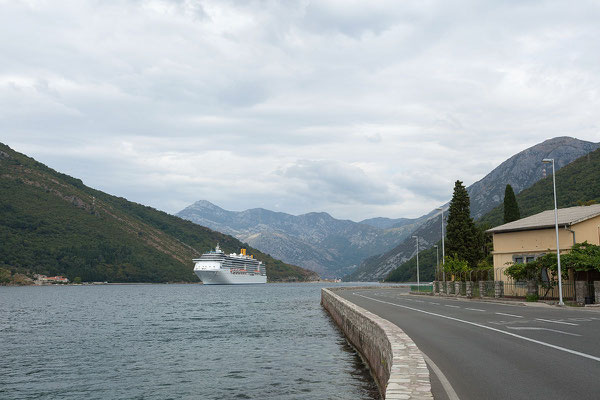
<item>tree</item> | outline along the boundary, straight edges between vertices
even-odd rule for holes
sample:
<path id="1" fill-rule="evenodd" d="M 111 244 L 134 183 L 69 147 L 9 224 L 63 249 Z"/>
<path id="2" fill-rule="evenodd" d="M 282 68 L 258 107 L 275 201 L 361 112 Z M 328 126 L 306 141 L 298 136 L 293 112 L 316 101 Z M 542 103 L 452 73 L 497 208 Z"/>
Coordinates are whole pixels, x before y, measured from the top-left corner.
<path id="1" fill-rule="evenodd" d="M 570 268 L 578 272 L 592 271 L 596 270 L 600 271 L 600 246 L 591 244 L 586 241 L 584 242 L 573 245 L 570 252 L 560 257 L 562 262 L 563 260 L 565 270 Z"/>
<path id="2" fill-rule="evenodd" d="M 504 273 L 512 278 L 516 281 L 534 280 L 540 282 L 543 287 L 549 288 L 558 285 L 558 265 L 556 253 L 546 253 L 546 254 L 538 258 L 534 261 L 527 262 L 526 264 L 520 263 L 513 263 L 506 269 Z M 568 268 L 561 268 L 562 279 L 568 279 Z M 561 260 L 562 262 L 567 255 L 561 255 Z"/>
<path id="3" fill-rule="evenodd" d="M 8 270 L 3 268 L 0 268 L 0 284 L 6 284 L 10 282 L 11 280 L 11 271 Z"/>
<path id="4" fill-rule="evenodd" d="M 455 184 L 453 196 L 449 208 L 448 219 L 446 233 L 446 254 L 459 259 L 464 260 L 472 267 L 476 267 L 477 263 L 483 258 L 483 254 L 482 250 L 483 244 L 483 234 L 475 225 L 470 215 L 470 201 L 468 193 L 462 182 L 458 180 Z"/>
<path id="5" fill-rule="evenodd" d="M 506 185 L 504 200 L 504 223 L 511 222 L 520 219 L 520 213 L 516 198 L 513 190 L 510 184 Z"/>
<path id="6" fill-rule="evenodd" d="M 444 269 L 446 272 L 454 275 L 458 275 L 469 271 L 469 266 L 467 261 L 461 259 L 456 256 L 448 256 L 445 258 Z"/>

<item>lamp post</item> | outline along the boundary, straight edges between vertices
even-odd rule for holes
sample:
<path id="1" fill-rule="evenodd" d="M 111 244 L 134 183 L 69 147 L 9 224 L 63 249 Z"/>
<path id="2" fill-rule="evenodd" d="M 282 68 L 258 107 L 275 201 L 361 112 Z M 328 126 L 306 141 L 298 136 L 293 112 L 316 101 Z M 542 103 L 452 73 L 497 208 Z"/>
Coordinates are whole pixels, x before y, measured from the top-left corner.
<path id="1" fill-rule="evenodd" d="M 543 159 L 542 162 L 545 163 L 552 163 L 553 184 L 554 200 L 555 222 L 556 239 L 557 249 L 558 278 L 559 288 L 559 305 L 564 305 L 562 294 L 562 287 L 561 264 L 560 257 L 559 236 L 558 223 L 557 202 L 556 189 L 555 170 L 555 166 L 554 159 Z"/>
<path id="2" fill-rule="evenodd" d="M 411 237 L 416 239 L 416 247 L 417 251 L 416 256 L 417 274 L 417 283 L 419 293 L 420 291 L 420 287 L 419 268 L 419 243 L 418 236 L 413 236 Z"/>
<path id="3" fill-rule="evenodd" d="M 440 273 L 439 266 L 439 249 L 438 245 L 434 245 L 434 246 L 436 249 L 436 269 L 437 275 L 436 279 L 439 279 L 439 271 Z"/>
<path id="4" fill-rule="evenodd" d="M 445 267 L 444 269 L 445 263 L 445 259 L 444 234 L 444 212 L 442 207 L 440 207 L 436 209 L 440 211 L 441 211 L 441 230 L 442 250 L 442 269 L 443 279 L 444 283 L 446 281 L 445 274 Z"/>

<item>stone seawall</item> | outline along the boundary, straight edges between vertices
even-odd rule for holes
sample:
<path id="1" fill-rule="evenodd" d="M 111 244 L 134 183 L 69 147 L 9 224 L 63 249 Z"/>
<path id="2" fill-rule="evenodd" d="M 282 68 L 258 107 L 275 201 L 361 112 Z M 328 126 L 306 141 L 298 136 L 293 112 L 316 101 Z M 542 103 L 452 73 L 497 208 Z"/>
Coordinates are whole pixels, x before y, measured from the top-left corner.
<path id="1" fill-rule="evenodd" d="M 368 364 L 384 399 L 433 399 L 428 370 L 422 354 L 415 344 L 399 327 L 384 319 L 340 297 L 333 292 L 340 290 L 357 289 L 345 287 L 341 288 L 321 289 L 321 304 L 328 311 L 332 318 L 341 329 L 349 341 L 361 354 Z"/>

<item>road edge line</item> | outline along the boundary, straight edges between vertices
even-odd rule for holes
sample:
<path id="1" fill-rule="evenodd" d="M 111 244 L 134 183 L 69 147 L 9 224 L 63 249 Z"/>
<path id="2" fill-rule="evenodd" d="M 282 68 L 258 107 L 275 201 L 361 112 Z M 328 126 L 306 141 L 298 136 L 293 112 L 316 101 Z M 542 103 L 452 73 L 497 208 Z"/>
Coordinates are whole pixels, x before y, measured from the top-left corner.
<path id="1" fill-rule="evenodd" d="M 447 395 L 449 400 L 460 400 L 457 394 L 449 381 L 441 370 L 426 354 L 422 352 L 424 358 L 426 362 L 436 375 L 445 391 Z"/>
<path id="2" fill-rule="evenodd" d="M 574 350 L 544 342 L 535 339 L 529 338 L 499 329 L 477 323 L 456 318 L 415 308 L 375 299 L 364 295 L 356 294 L 359 296 L 374 301 L 415 311 L 455 321 L 480 327 L 489 330 L 501 333 L 506 335 L 515 337 L 527 341 L 535 343 L 561 351 L 599 362 L 600 362 L 600 357 L 594 356 Z"/>

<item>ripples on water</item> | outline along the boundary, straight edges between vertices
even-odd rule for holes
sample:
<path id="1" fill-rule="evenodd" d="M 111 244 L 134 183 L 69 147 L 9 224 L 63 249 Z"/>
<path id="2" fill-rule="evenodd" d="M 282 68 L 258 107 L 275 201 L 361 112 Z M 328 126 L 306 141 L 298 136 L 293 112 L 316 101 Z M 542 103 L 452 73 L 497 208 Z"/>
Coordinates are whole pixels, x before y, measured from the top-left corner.
<path id="1" fill-rule="evenodd" d="M 320 289 L 327 285 L 307 284 L 269 284 L 253 286 L 147 285 L 64 286 L 0 288 L 0 399 L 102 399 L 113 398 L 126 399 L 377 399 L 377 389 L 360 360 L 320 306 Z"/>

